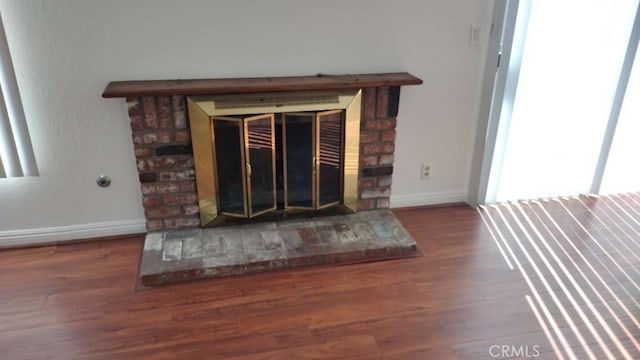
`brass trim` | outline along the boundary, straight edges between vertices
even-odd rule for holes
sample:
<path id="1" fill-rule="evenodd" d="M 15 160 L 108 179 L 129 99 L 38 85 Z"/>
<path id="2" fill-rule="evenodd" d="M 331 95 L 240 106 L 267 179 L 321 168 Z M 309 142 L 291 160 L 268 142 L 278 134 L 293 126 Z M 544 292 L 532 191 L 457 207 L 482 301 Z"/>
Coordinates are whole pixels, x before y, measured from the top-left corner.
<path id="1" fill-rule="evenodd" d="M 275 150 L 275 114 L 266 114 L 243 118 L 244 138 L 244 147 L 245 151 L 244 156 L 247 171 L 245 172 L 246 176 L 245 192 L 247 200 L 246 204 L 248 213 L 247 216 L 251 218 L 267 212 L 274 211 L 277 207 L 276 187 Z M 253 213 L 252 206 L 252 196 L 251 167 L 249 133 L 249 128 L 250 122 L 267 119 L 267 117 L 270 121 L 270 141 L 271 153 L 272 175 L 272 187 L 273 207 Z"/>
<path id="2" fill-rule="evenodd" d="M 198 203 L 200 210 L 200 217 L 201 225 L 204 226 L 214 220 L 218 215 L 216 181 L 213 130 L 212 122 L 207 114 L 194 102 L 189 97 L 187 101 L 190 123 L 194 162 L 197 174 L 196 179 L 196 185 L 198 197 Z"/>
<path id="3" fill-rule="evenodd" d="M 343 149 L 341 182 L 343 186 L 342 202 L 345 207 L 355 212 L 357 208 L 358 192 L 359 144 L 362 98 L 362 90 L 341 90 L 331 91 L 284 92 L 283 96 L 304 94 L 299 96 L 317 95 L 321 97 L 338 95 L 338 103 L 318 103 L 302 105 L 292 105 L 216 110 L 215 103 L 216 96 L 191 96 L 187 98 L 196 174 L 196 182 L 200 212 L 201 226 L 206 226 L 220 215 L 243 217 L 249 217 L 246 167 L 242 166 L 244 214 L 220 212 L 217 166 L 215 148 L 214 118 L 232 115 L 271 114 L 272 118 L 272 156 L 274 183 L 274 209 L 277 208 L 277 199 L 275 175 L 275 113 L 283 113 L 283 165 L 286 187 L 286 127 L 284 119 L 286 113 L 311 113 L 329 110 L 344 110 Z M 237 118 L 232 119 L 240 122 L 241 152 L 242 161 L 246 163 L 244 134 L 245 130 L 243 121 Z M 316 179 L 313 175 L 313 205 L 317 204 Z M 286 206 L 288 193 L 284 189 L 285 209 L 295 209 Z M 315 137 L 316 132 L 312 131 L 313 141 L 317 145 Z M 314 116 L 312 127 L 316 128 Z M 335 205 L 331 203 L 321 208 Z M 251 215 L 257 217 L 262 212 Z M 319 161 L 317 155 L 315 163 Z"/>
<path id="4" fill-rule="evenodd" d="M 357 211 L 358 191 L 359 155 L 360 126 L 362 99 L 362 90 L 360 90 L 353 96 L 352 100 L 346 108 L 345 114 L 344 145 L 344 156 L 343 175 L 344 179 L 343 188 L 343 203 L 346 207 L 355 212 Z"/>
<path id="5" fill-rule="evenodd" d="M 339 104 L 339 96 L 334 93 L 325 93 L 321 94 L 311 93 L 268 93 L 264 94 L 241 94 L 221 95 L 215 97 L 215 104 L 216 110 L 241 109 L 275 106 L 279 107 L 286 106 L 306 105 L 329 104 Z"/>
<path id="6" fill-rule="evenodd" d="M 231 96 L 238 98 L 244 97 L 249 101 L 261 96 L 267 98 L 276 96 L 276 93 L 264 93 L 233 95 L 199 95 L 189 97 L 206 113 L 211 116 L 222 116 L 239 115 L 243 116 L 257 114 L 295 112 L 314 112 L 339 109 L 346 109 L 352 101 L 352 100 L 357 91 L 352 90 L 308 91 L 301 91 L 277 93 L 277 97 L 284 98 L 288 97 L 293 98 L 316 98 L 318 101 L 309 101 L 305 104 L 288 104 L 284 102 L 269 104 L 262 106 L 249 107 L 227 108 L 221 109 L 217 104 L 217 102 L 223 101 Z M 322 99 L 337 97 L 337 102 L 333 101 L 329 102 Z"/>

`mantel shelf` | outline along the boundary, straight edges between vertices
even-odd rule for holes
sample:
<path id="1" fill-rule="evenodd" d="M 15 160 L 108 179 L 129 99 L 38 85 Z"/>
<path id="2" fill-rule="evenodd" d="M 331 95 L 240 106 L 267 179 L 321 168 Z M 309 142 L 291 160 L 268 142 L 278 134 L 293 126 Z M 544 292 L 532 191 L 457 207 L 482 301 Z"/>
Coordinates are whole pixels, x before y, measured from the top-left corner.
<path id="1" fill-rule="evenodd" d="M 109 98 L 147 96 L 189 95 L 205 95 L 243 93 L 319 90 L 349 89 L 393 86 L 414 85 L 423 84 L 422 80 L 406 72 L 397 73 L 357 74 L 333 75 L 320 74 L 313 76 L 278 77 L 211 79 L 170 80 L 121 81 L 110 82 L 102 93 L 102 97 Z"/>

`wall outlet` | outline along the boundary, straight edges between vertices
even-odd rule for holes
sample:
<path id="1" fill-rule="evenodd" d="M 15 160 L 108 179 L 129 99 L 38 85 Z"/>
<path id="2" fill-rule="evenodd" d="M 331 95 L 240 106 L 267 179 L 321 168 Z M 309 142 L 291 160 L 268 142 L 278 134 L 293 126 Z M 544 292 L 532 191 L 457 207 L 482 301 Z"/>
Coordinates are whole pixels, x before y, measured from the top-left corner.
<path id="1" fill-rule="evenodd" d="M 433 169 L 433 164 L 431 163 L 423 163 L 421 167 L 421 179 L 424 180 L 429 180 L 431 177 Z"/>

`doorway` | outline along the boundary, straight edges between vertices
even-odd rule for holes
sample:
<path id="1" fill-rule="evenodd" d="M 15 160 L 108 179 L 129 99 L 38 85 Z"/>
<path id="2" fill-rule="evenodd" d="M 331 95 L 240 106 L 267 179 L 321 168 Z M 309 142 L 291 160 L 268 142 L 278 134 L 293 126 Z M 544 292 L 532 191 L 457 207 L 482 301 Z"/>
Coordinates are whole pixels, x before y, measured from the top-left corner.
<path id="1" fill-rule="evenodd" d="M 637 143 L 629 133 L 633 132 L 635 103 L 630 100 L 633 92 L 640 91 L 640 69 L 631 76 L 639 38 L 638 0 L 618 0 L 610 2 L 565 0 L 556 2 L 508 1 L 495 1 L 502 11 L 494 11 L 494 21 L 502 31 L 497 31 L 500 40 L 496 50 L 500 55 L 494 78 L 487 76 L 493 94 L 487 124 L 480 126 L 479 138 L 485 141 L 482 158 L 477 157 L 472 176 L 471 188 L 477 186 L 477 198 L 469 201 L 480 203 L 574 195 L 600 192 L 603 181 L 607 192 L 616 191 L 615 179 L 627 177 L 620 174 L 632 168 L 625 147 Z M 475 185 L 472 177 L 477 176 L 479 180 Z M 631 190 L 627 181 L 625 191 Z M 624 132 L 617 131 L 618 123 Z"/>

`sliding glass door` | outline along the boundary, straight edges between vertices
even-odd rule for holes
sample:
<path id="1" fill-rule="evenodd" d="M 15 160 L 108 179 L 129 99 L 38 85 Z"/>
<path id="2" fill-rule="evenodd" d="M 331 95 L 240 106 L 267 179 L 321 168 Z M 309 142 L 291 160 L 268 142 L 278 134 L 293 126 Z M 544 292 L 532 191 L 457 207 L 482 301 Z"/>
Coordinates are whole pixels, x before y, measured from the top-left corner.
<path id="1" fill-rule="evenodd" d="M 620 110 L 617 124 L 612 139 L 611 150 L 603 167 L 603 177 L 599 193 L 615 193 L 640 191 L 640 166 L 637 165 L 640 152 L 640 141 L 638 141 L 640 134 L 640 91 L 640 56 L 638 56 L 637 41 L 635 41 L 635 49 L 629 49 L 635 56 L 635 60 L 627 59 L 631 65 L 629 81 L 620 104 Z"/>
<path id="2" fill-rule="evenodd" d="M 615 103 L 624 97 L 628 76 L 624 69 L 629 68 L 629 48 L 638 42 L 637 33 L 631 33 L 637 20 L 638 0 L 594 1 L 563 0 L 559 1 L 528 1 L 519 2 L 517 17 L 522 31 L 513 38 L 511 62 L 498 71 L 511 71 L 498 110 L 500 114 L 495 147 L 486 196 L 487 202 L 549 197 L 589 193 L 600 184 L 607 157 L 614 133 L 618 113 Z M 635 104 L 630 100 L 625 102 L 623 117 Z M 615 143 L 611 154 L 620 152 Z M 620 124 L 633 123 L 630 119 Z M 620 144 L 626 140 L 621 136 Z"/>

